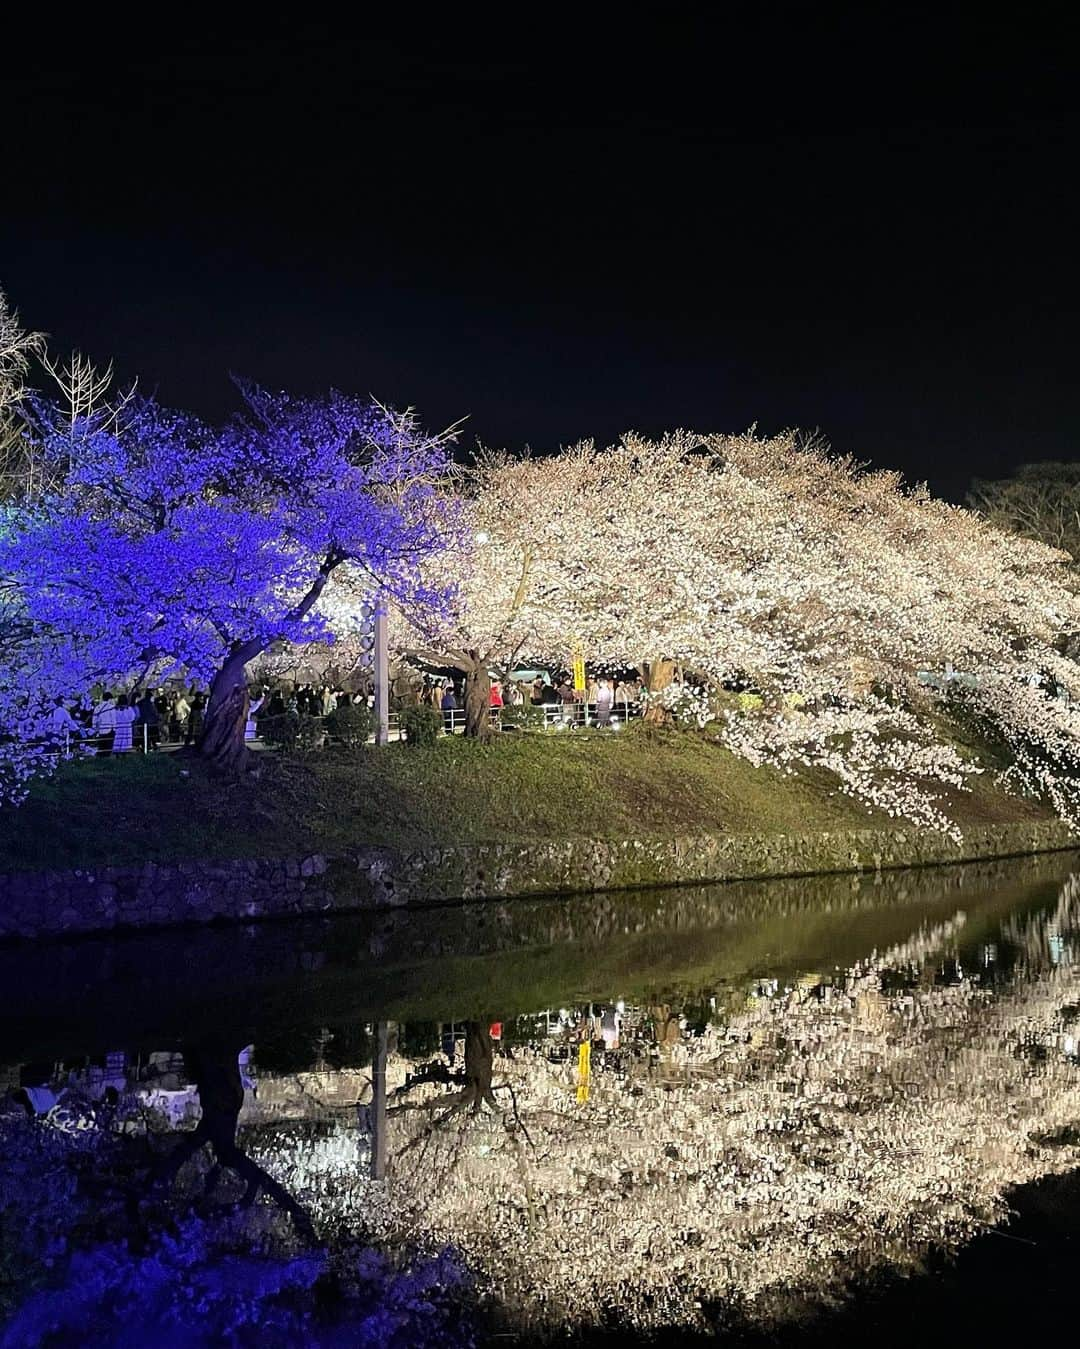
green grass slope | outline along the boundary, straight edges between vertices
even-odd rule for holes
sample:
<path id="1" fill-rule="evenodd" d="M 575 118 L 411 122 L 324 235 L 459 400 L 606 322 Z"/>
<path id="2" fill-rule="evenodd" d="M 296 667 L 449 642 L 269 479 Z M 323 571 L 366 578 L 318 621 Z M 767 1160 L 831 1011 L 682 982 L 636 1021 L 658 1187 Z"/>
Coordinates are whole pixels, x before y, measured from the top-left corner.
<path id="1" fill-rule="evenodd" d="M 900 826 L 882 814 L 868 811 L 838 791 L 835 779 L 824 771 L 785 776 L 770 768 L 755 768 L 724 749 L 693 736 L 638 728 L 619 734 L 506 737 L 484 746 L 449 737 L 426 749 L 395 744 L 381 750 L 325 751 L 299 761 L 264 752 L 255 759 L 259 773 L 240 786 L 209 781 L 197 760 L 175 754 L 67 764 L 54 779 L 36 784 L 29 800 L 17 809 L 0 809 L 0 870 L 56 868 L 204 857 L 274 856 L 368 844 L 408 849 L 426 845 L 578 837 L 622 838 L 702 832 L 769 833 Z M 1045 807 L 1000 792 L 989 772 L 976 779 L 974 792 L 949 792 L 945 809 L 962 825 L 1047 818 Z"/>

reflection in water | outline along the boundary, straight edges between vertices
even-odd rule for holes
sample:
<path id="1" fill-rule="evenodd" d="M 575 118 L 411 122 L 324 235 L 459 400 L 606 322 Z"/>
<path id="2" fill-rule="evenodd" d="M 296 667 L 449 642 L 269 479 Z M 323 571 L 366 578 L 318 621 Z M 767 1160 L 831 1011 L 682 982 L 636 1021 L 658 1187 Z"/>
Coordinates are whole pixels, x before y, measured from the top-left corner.
<path id="1" fill-rule="evenodd" d="M 443 1021 L 385 1020 L 306 1032 L 308 1049 L 288 1048 L 290 1022 L 264 1023 L 254 1051 L 257 1091 L 244 1093 L 238 1061 L 243 1035 L 207 1037 L 185 1047 L 174 1094 L 194 1083 L 202 1112 L 199 1125 L 159 1154 L 158 1174 L 168 1182 L 207 1141 L 217 1157 L 207 1188 L 229 1167 L 245 1182 L 241 1211 L 263 1192 L 277 1208 L 253 1207 L 286 1251 L 320 1239 L 352 1233 L 387 1250 L 455 1248 L 512 1325 L 709 1326 L 735 1308 L 757 1322 L 786 1318 L 875 1272 L 912 1268 L 928 1250 L 958 1247 L 1004 1216 L 1008 1188 L 1076 1165 L 1080 1146 L 1080 881 L 1070 875 L 1049 901 L 992 908 L 939 882 L 949 901 L 876 950 L 836 962 L 746 961 L 732 977 L 681 988 L 667 970 L 654 982 L 647 965 L 581 999 L 564 984 L 561 1004 L 512 1015 L 485 988 L 445 992 Z M 87 1127 L 175 1132 L 147 1058 L 132 1057 L 118 1087 L 114 1055 L 112 1115 Z M 58 1095 L 59 1075 L 26 1068 L 22 1087 Z"/>
<path id="2" fill-rule="evenodd" d="M 208 1144 L 216 1160 L 205 1181 L 205 1194 L 211 1196 L 223 1168 L 228 1168 L 244 1180 L 246 1189 L 240 1200 L 229 1208 L 250 1208 L 260 1191 L 292 1217 L 299 1233 L 313 1240 L 315 1236 L 309 1217 L 288 1191 L 237 1146 L 236 1131 L 245 1096 L 240 1067 L 241 1048 L 227 1038 L 209 1037 L 200 1042 L 187 1046 L 184 1051 L 185 1066 L 198 1097 L 200 1117 L 195 1128 L 187 1132 L 156 1167 L 155 1180 L 166 1187 L 171 1186 L 184 1164 Z"/>
<path id="3" fill-rule="evenodd" d="M 266 1155 L 297 1190 L 322 1195 L 321 1217 L 377 1215 L 382 1236 L 456 1243 L 504 1300 L 544 1319 L 600 1318 L 611 1310 L 637 1324 L 697 1323 L 717 1301 L 754 1302 L 763 1315 L 798 1288 L 817 1298 L 856 1273 L 914 1262 L 929 1245 L 958 1244 L 1003 1215 L 1003 1189 L 1075 1164 L 1080 1088 L 1072 1023 L 1080 996 L 1073 944 L 1080 922 L 1080 889 L 1070 880 L 1054 910 L 1033 922 L 1007 922 L 1000 935 L 1012 958 L 1012 973 L 996 978 L 989 950 L 959 954 L 963 915 L 829 977 L 809 973 L 786 988 L 769 981 L 717 993 L 708 1023 L 694 1027 L 667 1005 L 626 1009 L 615 1045 L 571 1018 L 557 1019 L 543 1039 L 527 1037 L 497 1058 L 491 1087 L 509 1089 L 499 1106 L 485 1084 L 484 1035 L 468 1022 L 463 1086 L 449 1093 L 436 1065 L 416 1069 L 396 1054 L 387 1069 L 411 1104 L 390 1109 L 388 1184 L 377 1188 L 326 1142 L 309 1148 L 302 1135 Z M 580 1036 L 593 1034 L 588 1095 L 580 1092 Z"/>

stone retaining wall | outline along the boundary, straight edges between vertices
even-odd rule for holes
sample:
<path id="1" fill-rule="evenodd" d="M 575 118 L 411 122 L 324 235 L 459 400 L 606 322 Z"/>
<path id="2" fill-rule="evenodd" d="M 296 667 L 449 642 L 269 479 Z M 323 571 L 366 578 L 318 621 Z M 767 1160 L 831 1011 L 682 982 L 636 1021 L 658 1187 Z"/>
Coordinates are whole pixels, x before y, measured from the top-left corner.
<path id="1" fill-rule="evenodd" d="M 970 829 L 961 844 L 929 831 L 837 831 L 800 835 L 710 835 L 617 841 L 570 839 L 549 842 L 432 848 L 406 855 L 370 846 L 330 857 L 315 853 L 303 858 L 167 863 L 126 869 L 112 868 L 0 874 L 0 938 L 30 937 L 364 909 L 455 900 L 549 894 L 911 867 L 1060 850 L 1080 844 L 1061 821 L 1050 821 Z"/>

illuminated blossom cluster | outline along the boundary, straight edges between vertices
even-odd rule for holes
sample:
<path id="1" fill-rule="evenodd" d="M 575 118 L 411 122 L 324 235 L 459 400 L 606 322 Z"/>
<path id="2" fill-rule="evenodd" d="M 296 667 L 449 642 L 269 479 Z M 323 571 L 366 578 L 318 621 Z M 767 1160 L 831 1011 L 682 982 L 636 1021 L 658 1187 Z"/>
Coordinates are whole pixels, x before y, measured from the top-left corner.
<path id="1" fill-rule="evenodd" d="M 71 699 L 98 681 L 129 681 L 179 670 L 212 684 L 207 727 L 233 688 L 243 694 L 247 665 L 277 642 L 303 644 L 350 631 L 358 622 L 353 590 L 333 585 L 338 574 L 352 571 L 400 602 L 437 610 L 445 598 L 424 581 L 419 568 L 424 556 L 453 536 L 452 505 L 437 489 L 448 468 L 445 438 L 423 434 L 412 417 L 335 393 L 315 401 L 243 387 L 247 414 L 220 431 L 150 402 L 131 400 L 119 419 L 97 415 L 71 422 L 39 406 L 35 425 L 60 479 L 60 488 L 31 504 L 9 508 L 0 547 L 0 569 L 13 607 L 53 658 L 52 685 Z M 5 658 L 7 682 L 17 676 Z"/>
<path id="2" fill-rule="evenodd" d="M 33 780 L 53 773 L 65 749 L 59 739 L 43 734 L 46 716 L 54 704 L 52 699 L 68 694 L 63 671 L 75 660 L 82 660 L 84 652 L 73 644 L 31 627 L 20 605 L 11 597 L 0 576 L 0 668 L 5 682 L 0 687 L 0 725 L 4 733 L 0 741 L 0 802 L 20 803 L 27 795 Z"/>
<path id="3" fill-rule="evenodd" d="M 481 462 L 464 489 L 469 526 L 459 547 L 439 556 L 436 567 L 459 582 L 453 615 L 421 633 L 439 651 L 465 645 L 494 665 L 525 657 L 565 666 L 575 648 L 595 662 L 644 666 L 662 660 L 683 674 L 682 688 L 653 690 L 652 703 L 701 728 L 756 764 L 827 766 L 839 776 L 841 790 L 891 816 L 955 833 L 941 796 L 980 769 L 941 734 L 956 697 L 1004 741 L 1020 765 L 1008 782 L 1046 795 L 1068 820 L 1080 821 L 1066 777 L 1077 740 L 1068 698 L 1080 692 L 1069 643 L 1080 631 L 1080 596 L 1066 555 L 995 529 L 973 513 L 905 487 L 896 474 L 869 471 L 797 436 L 698 436 L 678 431 L 655 442 L 631 435 L 607 451 L 585 444 L 546 458 Z M 1055 682 L 1063 697 L 1030 686 L 1036 677 Z M 747 697 L 719 697 L 725 689 L 750 691 Z"/>
<path id="4" fill-rule="evenodd" d="M 43 679 L 47 667 L 11 578 L 0 566 L 0 802 L 22 800 L 35 777 L 46 775 L 54 769 L 58 756 L 55 746 L 37 743 L 41 712 L 50 691 Z M 42 349 L 40 335 L 26 332 L 0 289 L 0 548 L 13 529 L 14 509 L 5 503 L 10 491 L 10 464 L 16 463 L 23 428 L 13 413 L 23 396 L 31 356 Z"/>
<path id="5" fill-rule="evenodd" d="M 133 680 L 174 669 L 212 682 L 204 739 L 213 742 L 232 693 L 231 742 L 241 755 L 245 680 L 254 661 L 273 671 L 276 651 L 295 664 L 306 646 L 344 639 L 347 666 L 358 660 L 365 612 L 377 592 L 390 603 L 393 648 L 464 673 L 466 732 L 490 735 L 488 674 L 523 661 L 564 669 L 578 652 L 595 667 L 638 666 L 646 680 L 648 714 L 692 726 L 757 765 L 828 768 L 842 791 L 884 815 L 956 835 L 948 798 L 982 768 L 947 729 L 963 714 L 976 740 L 1000 741 L 1006 786 L 1038 795 L 1080 827 L 1077 647 L 1080 636 L 1080 581 L 1065 554 L 992 527 L 984 519 L 791 433 L 767 438 L 674 432 L 654 441 L 631 433 L 606 450 L 585 442 L 554 455 L 521 459 L 484 454 L 468 469 L 450 464 L 445 436 L 426 436 L 411 416 L 343 395 L 301 400 L 244 386 L 245 414 L 222 430 L 127 395 L 118 409 L 63 416 L 39 404 L 29 422 L 52 490 L 6 508 L 0 523 L 0 599 L 16 617 L 17 643 L 0 625 L 0 720 L 7 735 L 0 756 L 0 795 L 13 797 L 55 757 L 26 747 L 27 734 L 52 691 L 79 697 L 97 680 Z M 32 343 L 0 302 L 0 406 L 18 402 Z M 25 671 L 48 665 L 49 678 L 35 684 Z"/>

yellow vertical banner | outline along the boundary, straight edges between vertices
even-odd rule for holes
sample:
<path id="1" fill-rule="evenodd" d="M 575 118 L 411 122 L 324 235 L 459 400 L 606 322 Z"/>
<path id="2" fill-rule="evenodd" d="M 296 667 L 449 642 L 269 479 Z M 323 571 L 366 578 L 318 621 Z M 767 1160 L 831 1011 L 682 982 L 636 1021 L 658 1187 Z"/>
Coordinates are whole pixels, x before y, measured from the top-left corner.
<path id="1" fill-rule="evenodd" d="M 577 1102 L 583 1103 L 588 1101 L 591 1075 L 591 1042 L 585 1041 L 579 1045 L 578 1069 Z"/>
<path id="2" fill-rule="evenodd" d="M 573 656 L 572 660 L 573 680 L 573 686 L 576 691 L 584 691 L 586 687 L 585 665 L 583 657 L 580 652 L 576 652 Z"/>

